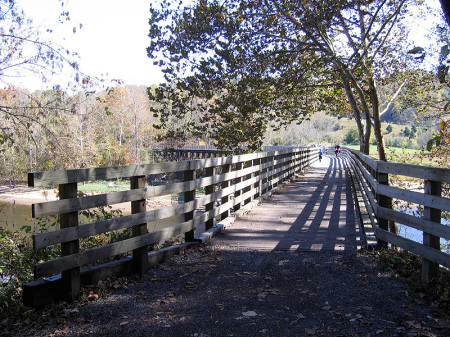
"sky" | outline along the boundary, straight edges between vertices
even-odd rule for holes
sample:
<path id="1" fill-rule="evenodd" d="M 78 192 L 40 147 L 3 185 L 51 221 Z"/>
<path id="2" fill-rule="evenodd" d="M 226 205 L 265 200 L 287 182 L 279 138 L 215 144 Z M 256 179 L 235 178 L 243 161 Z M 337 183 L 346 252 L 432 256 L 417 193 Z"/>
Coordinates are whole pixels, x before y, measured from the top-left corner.
<path id="1" fill-rule="evenodd" d="M 148 85 L 157 84 L 164 81 L 162 74 L 159 69 L 152 64 L 152 60 L 147 57 L 146 48 L 149 44 L 148 30 L 149 8 L 150 0 L 64 0 L 65 6 L 64 10 L 70 12 L 70 21 L 61 25 L 57 23 L 59 14 L 62 9 L 60 0 L 18 0 L 17 4 L 24 10 L 26 15 L 32 18 L 35 26 L 54 29 L 50 39 L 57 41 L 66 48 L 73 52 L 77 52 L 80 57 L 78 61 L 81 71 L 92 76 L 108 75 L 110 79 L 120 79 L 127 85 Z M 40 80 L 22 79 L 22 85 L 31 89 L 37 89 L 42 85 Z M 73 33 L 73 27 L 77 27 L 77 32 Z M 82 28 L 78 27 L 81 22 Z"/>
<path id="2" fill-rule="evenodd" d="M 164 81 L 162 73 L 146 55 L 146 48 L 149 44 L 148 30 L 149 4 L 152 0 L 23 0 L 16 0 L 18 5 L 24 9 L 26 15 L 32 18 L 35 26 L 54 29 L 50 39 L 79 54 L 81 71 L 88 75 L 95 76 L 107 75 L 111 79 L 120 79 L 127 85 L 144 85 L 148 86 L 160 83 Z M 428 29 L 427 20 L 415 18 L 411 23 L 416 29 L 414 39 L 417 45 L 421 45 L 428 39 L 424 36 Z M 22 80 L 19 84 L 32 90 L 43 89 L 40 79 L 33 80 L 27 78 Z M 61 5 L 63 1 L 65 5 L 64 10 L 69 12 L 71 20 L 62 25 L 57 23 L 59 15 L 62 9 Z M 427 0 L 427 3 L 436 7 L 440 6 L 439 0 Z M 77 27 L 77 32 L 73 34 L 73 27 Z M 78 28 L 81 23 L 83 28 Z M 429 22 L 434 21 L 430 17 Z"/>

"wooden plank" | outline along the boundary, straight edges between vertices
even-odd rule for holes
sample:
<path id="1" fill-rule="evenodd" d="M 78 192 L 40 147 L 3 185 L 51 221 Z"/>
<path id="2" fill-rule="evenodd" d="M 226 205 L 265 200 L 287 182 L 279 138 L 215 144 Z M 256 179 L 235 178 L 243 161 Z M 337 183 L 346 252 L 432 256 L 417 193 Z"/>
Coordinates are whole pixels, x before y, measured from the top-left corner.
<path id="1" fill-rule="evenodd" d="M 357 196 L 357 203 L 359 207 L 359 211 L 361 219 L 363 230 L 366 238 L 366 242 L 367 246 L 376 246 L 378 243 L 377 239 L 375 235 L 375 231 L 377 226 L 377 221 L 375 213 L 372 207 L 372 200 L 369 199 L 374 197 L 368 191 L 367 183 L 364 179 L 357 163 L 351 160 L 350 159 L 349 168 L 351 173 L 352 173 Z"/>
<path id="2" fill-rule="evenodd" d="M 189 168 L 189 161 L 182 161 L 178 162 L 168 162 L 152 164 L 133 165 L 123 166 L 107 167 L 80 169 L 62 170 L 28 173 L 28 186 L 33 187 L 81 182 L 86 181 L 104 180 L 122 178 L 129 178 L 133 176 L 147 175 L 183 171 Z"/>
<path id="3" fill-rule="evenodd" d="M 34 218 L 39 217 L 77 211 L 132 201 L 140 200 L 144 198 L 148 198 L 176 193 L 183 193 L 183 192 L 219 183 L 249 174 L 253 172 L 257 171 L 258 167 L 252 167 L 244 170 L 232 172 L 224 174 L 215 175 L 211 177 L 200 178 L 192 181 L 167 184 L 168 185 L 150 186 L 143 188 L 134 190 L 122 191 L 84 197 L 38 203 L 32 205 L 32 215 Z"/>
<path id="4" fill-rule="evenodd" d="M 187 191 L 184 192 L 184 202 L 186 203 L 195 200 L 195 189 Z M 195 180 L 196 172 L 195 170 L 187 170 L 185 171 L 184 172 L 184 181 L 190 181 Z M 191 242 L 195 241 L 194 232 L 194 228 L 191 230 L 186 232 L 185 235 L 185 241 L 187 242 Z M 185 212 L 184 217 L 184 221 L 189 221 L 193 219 L 194 215 L 194 210 L 187 212 Z"/>
<path id="5" fill-rule="evenodd" d="M 142 274 L 146 272 L 148 268 L 148 250 L 147 246 L 143 246 L 133 250 L 132 253 L 133 266 L 133 270 L 135 273 Z M 135 200 L 131 202 L 131 210 L 132 214 L 146 213 L 146 199 L 144 198 L 139 200 Z M 136 176 L 130 178 L 130 189 L 140 189 L 144 188 L 145 184 L 145 176 Z M 131 227 L 133 237 L 138 237 L 147 233 L 147 226 L 146 222 L 142 222 L 138 224 Z"/>
<path id="6" fill-rule="evenodd" d="M 223 157 L 211 158 L 196 160 L 191 161 L 189 168 L 191 170 L 204 169 L 202 168 L 220 166 L 229 164 L 229 165 L 237 163 L 242 162 L 256 158 L 265 156 L 265 152 L 257 152 L 259 153 L 254 153 L 239 155 Z"/>
<path id="7" fill-rule="evenodd" d="M 213 184 L 205 186 L 205 193 L 206 195 L 210 195 L 214 193 L 215 191 L 215 184 Z M 213 167 L 206 167 L 205 172 L 206 176 L 214 176 L 216 173 L 216 168 L 215 166 Z M 205 211 L 207 212 L 211 210 L 215 207 L 215 201 L 213 200 L 205 204 Z M 205 224 L 205 231 L 207 231 L 214 226 L 214 219 L 209 219 Z"/>
<path id="8" fill-rule="evenodd" d="M 439 265 L 436 263 L 427 259 L 422 259 L 422 282 L 427 285 L 431 279 L 436 279 L 439 275 Z M 425 195 L 441 196 L 442 190 L 442 184 L 441 182 L 425 180 Z M 433 207 L 424 207 L 423 215 L 426 220 L 440 224 L 441 220 L 441 210 Z M 440 251 L 440 237 L 424 231 L 423 234 L 423 245 L 433 248 Z"/>
<path id="9" fill-rule="evenodd" d="M 65 269 L 61 276 L 62 280 L 62 293 L 65 300 L 72 301 L 79 295 L 81 290 L 80 277 L 80 269 L 78 266 L 71 268 Z M 68 213 L 64 213 L 60 215 L 60 228 L 66 228 L 77 227 L 78 223 L 78 212 L 70 212 Z M 61 254 L 63 258 L 72 256 L 75 254 L 79 253 L 79 240 L 71 240 L 73 241 L 68 241 L 61 244 Z M 77 183 L 71 183 L 69 184 L 65 184 L 59 185 L 59 194 L 61 199 L 72 198 L 77 196 Z M 37 278 L 36 274 L 34 278 Z"/>
<path id="10" fill-rule="evenodd" d="M 276 154 L 291 153 L 296 153 L 301 151 L 301 149 L 287 149 L 289 150 L 276 151 L 258 152 L 249 154 L 230 156 L 225 157 L 211 158 L 195 160 L 190 161 L 189 169 L 194 170 L 198 169 L 202 169 L 208 167 L 220 166 L 241 163 L 252 160 L 259 159 L 272 156 Z"/>
<path id="11" fill-rule="evenodd" d="M 377 229 L 376 234 L 378 238 L 390 243 L 396 246 L 411 252 L 422 257 L 439 264 L 444 266 L 450 268 L 450 255 L 438 250 L 425 246 L 420 243 L 410 240 L 381 229 Z"/>
<path id="12" fill-rule="evenodd" d="M 383 162 L 379 162 L 379 171 L 385 173 L 395 174 L 404 176 L 413 177 L 425 180 L 437 181 L 450 183 L 450 169 L 437 168 L 408 164 L 399 163 Z"/>
<path id="13" fill-rule="evenodd" d="M 380 161 L 376 160 L 373 158 L 364 154 L 359 151 L 354 150 L 349 148 L 345 148 L 345 150 L 354 155 L 353 160 L 357 161 L 361 161 L 361 162 L 366 164 L 374 170 L 376 171 L 378 166 L 380 163 Z M 385 173 L 390 173 L 388 172 L 382 172 Z M 357 160 L 354 159 L 357 158 Z"/>
<path id="14" fill-rule="evenodd" d="M 143 235 L 89 250 L 38 264 L 35 267 L 35 272 L 36 278 L 47 277 L 69 269 L 79 267 L 83 265 L 90 264 L 102 259 L 114 256 L 131 251 L 134 249 L 145 246 L 171 238 L 182 234 L 194 228 L 192 220 L 177 225 L 154 232 Z"/>
<path id="15" fill-rule="evenodd" d="M 376 189 L 376 193 L 380 194 L 394 198 L 403 200 L 438 209 L 446 211 L 450 211 L 450 199 L 438 196 L 430 195 L 418 192 L 410 191 L 395 187 L 391 186 L 383 185 L 378 185 Z"/>
<path id="16" fill-rule="evenodd" d="M 237 163 L 235 169 L 237 171 L 238 171 L 242 170 L 243 166 L 243 163 Z M 241 195 L 241 189 L 236 189 L 233 196 L 238 197 Z M 240 209 L 241 205 L 242 204 L 238 203 L 233 207 L 234 212 L 235 212 Z M 240 177 L 235 179 L 235 186 L 242 182 L 242 178 Z"/>
<path id="17" fill-rule="evenodd" d="M 231 169 L 232 169 L 231 165 L 227 164 L 223 166 L 222 167 L 222 172 L 229 173 L 231 173 Z M 221 221 L 229 216 L 229 209 L 226 209 L 221 215 Z M 224 195 L 223 197 L 222 195 L 221 202 L 222 204 L 226 204 L 228 202 L 229 198 L 229 196 L 228 195 Z M 222 183 L 221 188 L 224 189 L 230 186 L 230 181 L 228 180 L 223 182 Z"/>
<path id="18" fill-rule="evenodd" d="M 178 214 L 182 214 L 199 208 L 207 203 L 233 193 L 250 185 L 255 183 L 257 179 L 253 179 L 233 185 L 225 189 L 217 191 L 210 195 L 203 196 L 191 202 L 162 208 L 141 213 L 129 215 L 117 218 L 90 223 L 68 228 L 41 233 L 33 235 L 33 245 L 35 249 L 57 244 L 68 241 L 87 237 L 100 234 L 109 231 L 127 228 L 145 222 L 150 222 L 172 217 Z"/>
<path id="19" fill-rule="evenodd" d="M 412 227 L 421 231 L 425 231 L 431 234 L 450 240 L 450 226 L 444 225 L 411 215 L 382 207 L 378 207 L 378 211 L 377 214 L 381 217 L 397 222 L 406 226 Z"/>
<path id="20" fill-rule="evenodd" d="M 36 249 L 72 240 L 80 239 L 114 230 L 117 230 L 130 227 L 145 222 L 150 222 L 165 219 L 194 209 L 198 204 L 194 202 L 191 203 L 181 204 L 148 211 L 143 213 L 134 214 L 112 219 L 104 220 L 96 222 L 80 225 L 76 227 L 66 228 L 33 235 L 33 247 Z"/>

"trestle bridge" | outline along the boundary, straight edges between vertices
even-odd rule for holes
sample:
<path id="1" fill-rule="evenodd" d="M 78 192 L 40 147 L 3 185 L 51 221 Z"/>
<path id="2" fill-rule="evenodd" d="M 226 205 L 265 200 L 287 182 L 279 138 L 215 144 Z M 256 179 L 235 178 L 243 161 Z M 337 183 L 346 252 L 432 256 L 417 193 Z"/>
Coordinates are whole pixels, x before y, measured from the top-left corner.
<path id="1" fill-rule="evenodd" d="M 339 157 L 327 156 L 320 163 L 317 148 L 288 148 L 241 155 L 228 156 L 217 151 L 186 149 L 179 152 L 191 159 L 138 165 L 39 172 L 29 174 L 29 186 L 58 185 L 60 200 L 34 204 L 32 208 L 33 218 L 59 214 L 60 229 L 32 235 L 35 249 L 56 245 L 61 245 L 61 257 L 35 264 L 34 274 L 36 281 L 23 285 L 24 303 L 29 306 L 39 307 L 56 300 L 72 300 L 78 296 L 83 285 L 95 284 L 113 274 L 119 276 L 135 273 L 145 273 L 150 266 L 160 263 L 181 251 L 200 244 L 210 244 L 269 251 L 355 251 L 362 247 L 395 246 L 421 256 L 423 263 L 423 282 L 425 283 L 443 267 L 450 268 L 450 254 L 440 249 L 440 238 L 450 240 L 450 226 L 441 223 L 441 212 L 450 210 L 450 199 L 442 195 L 442 185 L 450 183 L 450 170 L 378 161 L 351 149 L 344 149 Z M 80 224 L 79 211 L 131 202 L 131 214 L 115 218 Z M 129 179 L 131 189 L 80 197 L 77 186 L 85 181 Z M 88 250 L 80 250 L 80 240 L 102 234 L 131 228 L 131 237 Z M 423 233 L 423 242 L 418 242 L 396 234 L 393 223 L 400 223 Z M 180 195 L 179 202 L 162 208 L 148 209 L 147 200 L 166 195 Z M 181 172 L 184 179 L 149 186 L 147 177 Z M 181 243 L 157 250 L 149 250 L 149 247 L 175 237 L 182 238 Z M 422 210 L 419 216 L 400 210 L 397 204 L 411 204 L 413 208 Z M 391 176 L 397 181 L 409 181 L 411 185 L 422 188 L 412 190 L 401 185 L 391 185 Z"/>

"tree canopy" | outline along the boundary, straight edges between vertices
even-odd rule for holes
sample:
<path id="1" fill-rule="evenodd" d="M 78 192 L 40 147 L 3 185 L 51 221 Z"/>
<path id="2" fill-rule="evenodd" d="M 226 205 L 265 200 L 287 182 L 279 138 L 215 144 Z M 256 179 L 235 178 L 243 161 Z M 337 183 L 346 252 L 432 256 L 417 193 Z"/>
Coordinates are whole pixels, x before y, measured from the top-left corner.
<path id="1" fill-rule="evenodd" d="M 401 23 L 411 2 L 407 0 L 326 1 L 252 0 L 218 1 L 199 0 L 193 3 L 162 1 L 151 4 L 150 32 L 151 41 L 147 54 L 164 69 L 167 82 L 156 91 L 162 104 L 155 111 L 161 119 L 161 127 L 166 127 L 171 116 L 184 117 L 185 121 L 173 132 L 181 135 L 188 130 L 202 134 L 210 134 L 223 148 L 247 144 L 252 150 L 260 145 L 262 133 L 269 124 L 283 125 L 301 121 L 316 111 L 350 115 L 355 119 L 362 151 L 368 153 L 370 134 L 374 125 L 381 158 L 385 159 L 379 115 L 377 81 L 395 72 L 405 64 L 409 45 L 405 45 L 406 31 Z M 195 112 L 199 119 L 185 118 Z"/>

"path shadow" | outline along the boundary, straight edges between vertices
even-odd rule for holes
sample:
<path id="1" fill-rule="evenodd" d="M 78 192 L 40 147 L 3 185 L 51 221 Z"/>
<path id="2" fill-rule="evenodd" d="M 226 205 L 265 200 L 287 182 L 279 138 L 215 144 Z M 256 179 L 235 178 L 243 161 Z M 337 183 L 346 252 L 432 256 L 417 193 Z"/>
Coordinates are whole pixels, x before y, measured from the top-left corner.
<path id="1" fill-rule="evenodd" d="M 213 244 L 258 250 L 297 251 L 352 251 L 360 247 L 361 236 L 359 232 L 359 222 L 355 212 L 354 200 L 350 180 L 346 171 L 343 158 L 325 157 L 323 161 L 310 169 L 302 176 L 282 188 L 279 192 L 228 227 L 224 234 L 217 237 L 213 240 Z"/>
<path id="2" fill-rule="evenodd" d="M 328 168 L 320 167 L 313 168 L 318 172 L 310 172 L 316 179 L 304 179 L 301 188 L 313 191 L 297 218 L 283 237 L 273 250 L 309 250 L 313 251 L 324 250 L 355 250 L 360 246 L 359 225 L 357 221 L 353 196 L 348 174 L 344 166 L 344 158 L 330 157 Z M 285 196 L 295 198 L 299 193 L 292 189 Z"/>

